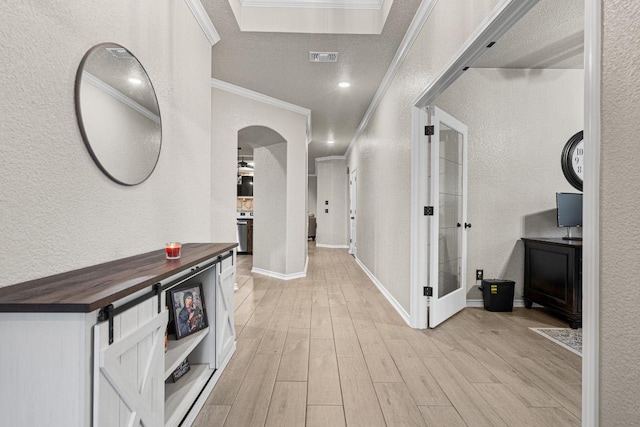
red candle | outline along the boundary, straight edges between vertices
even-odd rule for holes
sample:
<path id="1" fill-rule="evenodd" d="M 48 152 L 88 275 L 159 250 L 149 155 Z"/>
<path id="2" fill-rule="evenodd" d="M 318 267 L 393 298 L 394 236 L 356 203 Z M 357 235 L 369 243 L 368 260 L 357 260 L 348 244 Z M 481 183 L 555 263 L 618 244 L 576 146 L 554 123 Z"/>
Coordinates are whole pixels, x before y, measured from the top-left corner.
<path id="1" fill-rule="evenodd" d="M 176 259 L 180 258 L 181 244 L 182 243 L 174 242 L 170 242 L 165 245 L 166 258 L 169 259 Z"/>

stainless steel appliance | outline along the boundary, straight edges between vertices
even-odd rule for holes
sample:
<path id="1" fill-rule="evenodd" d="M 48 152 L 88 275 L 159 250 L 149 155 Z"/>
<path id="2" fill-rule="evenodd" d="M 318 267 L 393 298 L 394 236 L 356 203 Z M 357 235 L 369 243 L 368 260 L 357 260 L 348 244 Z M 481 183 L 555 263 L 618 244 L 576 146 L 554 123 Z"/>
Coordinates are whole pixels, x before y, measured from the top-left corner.
<path id="1" fill-rule="evenodd" d="M 238 248 L 238 252 L 247 252 L 248 248 L 248 224 L 246 220 L 237 220 L 238 234 L 238 240 L 239 244 Z"/>
<path id="2" fill-rule="evenodd" d="M 238 240 L 239 244 L 238 249 L 238 253 L 245 253 L 249 252 L 248 242 L 249 238 L 249 225 L 247 220 L 253 220 L 253 211 L 238 211 L 237 214 Z"/>

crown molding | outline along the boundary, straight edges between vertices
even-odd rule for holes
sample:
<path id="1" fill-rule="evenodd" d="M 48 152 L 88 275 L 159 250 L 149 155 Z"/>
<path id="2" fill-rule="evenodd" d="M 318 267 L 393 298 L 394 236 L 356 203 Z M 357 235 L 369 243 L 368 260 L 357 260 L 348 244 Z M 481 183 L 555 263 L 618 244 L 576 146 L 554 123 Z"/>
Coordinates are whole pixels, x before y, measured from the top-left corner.
<path id="1" fill-rule="evenodd" d="M 324 161 L 337 160 L 346 160 L 346 156 L 344 155 L 333 155 L 335 156 L 320 157 L 315 159 L 316 162 Z"/>
<path id="2" fill-rule="evenodd" d="M 348 155 L 364 130 L 391 84 L 399 69 L 403 63 L 416 40 L 421 30 L 435 7 L 437 0 L 423 0 L 418 9 L 406 33 L 399 46 L 397 51 L 384 76 L 362 120 L 350 142 L 344 155 Z"/>
<path id="3" fill-rule="evenodd" d="M 92 74 L 86 71 L 82 71 L 82 80 L 85 81 L 119 101 L 156 123 L 161 124 L 160 116 L 152 112 L 134 100 L 130 98 Z"/>
<path id="4" fill-rule="evenodd" d="M 200 0 L 185 0 L 185 2 L 189 8 L 202 30 L 212 46 L 216 44 L 221 39 L 210 18 L 209 17 Z"/>
<path id="5" fill-rule="evenodd" d="M 312 0 L 272 1 L 250 0 L 240 0 L 241 7 L 286 8 L 319 9 L 329 8 L 332 9 L 354 9 L 377 10 L 381 9 L 384 3 L 384 0 L 369 1 L 361 0 L 340 1 L 330 0 Z"/>
<path id="6" fill-rule="evenodd" d="M 311 143 L 311 110 L 266 95 L 241 87 L 216 79 L 211 78 L 211 87 L 218 89 L 237 95 L 273 106 L 279 108 L 299 114 L 303 115 L 307 117 L 307 143 Z"/>

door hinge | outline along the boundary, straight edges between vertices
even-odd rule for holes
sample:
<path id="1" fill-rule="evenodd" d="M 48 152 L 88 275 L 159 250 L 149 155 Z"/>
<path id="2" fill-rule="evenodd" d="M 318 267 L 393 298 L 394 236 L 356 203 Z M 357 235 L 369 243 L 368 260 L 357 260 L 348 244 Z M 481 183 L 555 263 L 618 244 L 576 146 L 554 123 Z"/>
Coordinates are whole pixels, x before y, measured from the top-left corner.
<path id="1" fill-rule="evenodd" d="M 433 296 L 433 288 L 431 287 L 423 287 L 423 295 L 426 296 Z"/>
<path id="2" fill-rule="evenodd" d="M 424 216 L 433 216 L 434 214 L 434 207 L 432 206 L 425 206 L 424 209 Z"/>
<path id="3" fill-rule="evenodd" d="M 430 136 L 434 135 L 435 130 L 433 125 L 429 125 L 431 126 L 425 126 L 425 136 Z"/>

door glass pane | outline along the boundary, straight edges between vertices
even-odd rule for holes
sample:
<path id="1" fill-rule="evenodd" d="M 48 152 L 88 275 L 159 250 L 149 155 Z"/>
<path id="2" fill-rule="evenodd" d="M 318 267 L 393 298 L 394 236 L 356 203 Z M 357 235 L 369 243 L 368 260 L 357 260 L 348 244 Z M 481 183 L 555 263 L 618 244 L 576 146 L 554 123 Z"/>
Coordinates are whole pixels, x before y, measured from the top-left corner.
<path id="1" fill-rule="evenodd" d="M 439 263 L 439 298 L 444 296 L 461 287 L 462 245 L 462 209 L 463 179 L 462 175 L 463 167 L 462 163 L 463 153 L 462 149 L 463 135 L 440 122 L 440 136 L 439 182 L 440 186 L 439 201 L 439 241 L 438 245 Z"/>

